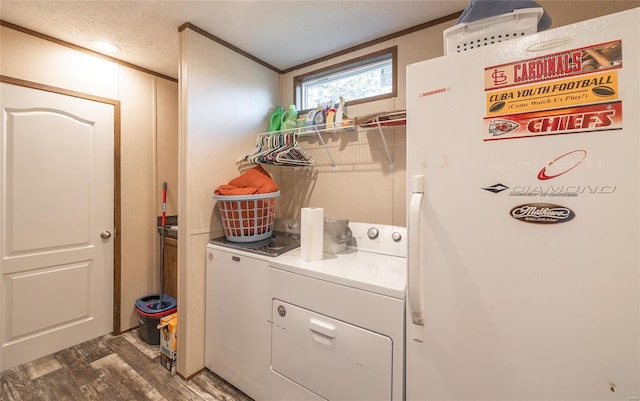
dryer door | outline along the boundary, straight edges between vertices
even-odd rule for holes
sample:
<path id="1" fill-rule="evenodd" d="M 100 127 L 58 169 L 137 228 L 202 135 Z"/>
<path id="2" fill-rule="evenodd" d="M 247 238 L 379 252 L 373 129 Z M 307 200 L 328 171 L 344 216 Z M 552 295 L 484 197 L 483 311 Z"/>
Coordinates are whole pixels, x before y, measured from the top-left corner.
<path id="1" fill-rule="evenodd" d="M 392 392 L 392 342 L 390 338 L 282 301 L 274 299 L 272 305 L 272 358 L 271 362 L 273 370 L 324 398 L 332 400 L 390 400 Z"/>

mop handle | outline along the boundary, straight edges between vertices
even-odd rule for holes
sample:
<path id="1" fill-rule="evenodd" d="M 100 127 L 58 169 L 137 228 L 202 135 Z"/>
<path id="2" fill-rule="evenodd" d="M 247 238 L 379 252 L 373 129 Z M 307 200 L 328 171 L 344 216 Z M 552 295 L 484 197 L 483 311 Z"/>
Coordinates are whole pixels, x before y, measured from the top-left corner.
<path id="1" fill-rule="evenodd" d="M 162 210 L 161 227 L 162 225 L 161 234 L 161 242 L 160 265 L 160 294 L 159 309 L 163 309 L 164 287 L 164 264 L 165 242 L 165 237 L 166 215 L 166 205 L 167 183 L 163 181 L 163 189 Z"/>
<path id="2" fill-rule="evenodd" d="M 164 228 L 166 224 L 166 202 L 167 188 L 167 184 L 165 181 L 163 184 L 163 189 L 162 208 L 162 213 L 161 226 Z"/>

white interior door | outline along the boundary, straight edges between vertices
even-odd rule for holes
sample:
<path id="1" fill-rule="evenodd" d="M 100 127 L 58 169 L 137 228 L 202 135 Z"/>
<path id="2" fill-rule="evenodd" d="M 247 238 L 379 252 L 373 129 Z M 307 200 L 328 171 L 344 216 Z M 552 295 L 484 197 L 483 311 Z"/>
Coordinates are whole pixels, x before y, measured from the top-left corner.
<path id="1" fill-rule="evenodd" d="M 113 301 L 114 215 L 114 105 L 5 83 L 1 83 L 0 90 L 2 139 L 0 143 L 2 162 L 0 166 L 1 193 L 0 200 L 1 220 L 0 224 L 1 320 L 1 370 L 6 369 L 112 331 Z"/>

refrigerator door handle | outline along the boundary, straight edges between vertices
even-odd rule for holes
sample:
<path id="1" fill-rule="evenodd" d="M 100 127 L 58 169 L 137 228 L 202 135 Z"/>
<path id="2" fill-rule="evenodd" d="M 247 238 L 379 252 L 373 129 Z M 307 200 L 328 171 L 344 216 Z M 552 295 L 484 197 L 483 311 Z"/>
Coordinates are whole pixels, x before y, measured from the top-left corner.
<path id="1" fill-rule="evenodd" d="M 424 176 L 420 175 L 413 175 L 413 191 L 410 202 L 409 209 L 408 234 L 408 292 L 409 310 L 412 321 L 413 340 L 423 342 L 424 320 L 421 305 L 422 301 L 421 292 L 421 270 L 420 231 L 421 221 L 420 221 L 422 202 L 424 194 Z"/>

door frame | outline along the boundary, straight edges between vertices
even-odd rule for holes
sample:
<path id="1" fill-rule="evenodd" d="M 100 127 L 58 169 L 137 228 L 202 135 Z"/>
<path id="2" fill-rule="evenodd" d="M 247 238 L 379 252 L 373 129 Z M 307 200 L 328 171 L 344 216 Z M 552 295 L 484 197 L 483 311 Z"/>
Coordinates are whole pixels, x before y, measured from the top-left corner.
<path id="1" fill-rule="evenodd" d="M 20 86 L 93 101 L 109 104 L 114 106 L 114 204 L 114 272 L 113 305 L 113 335 L 121 335 L 121 238 L 120 234 L 121 230 L 120 171 L 120 144 L 121 122 L 121 104 L 119 100 L 106 98 L 47 85 L 6 76 L 0 74 L 0 82 L 12 84 Z"/>

